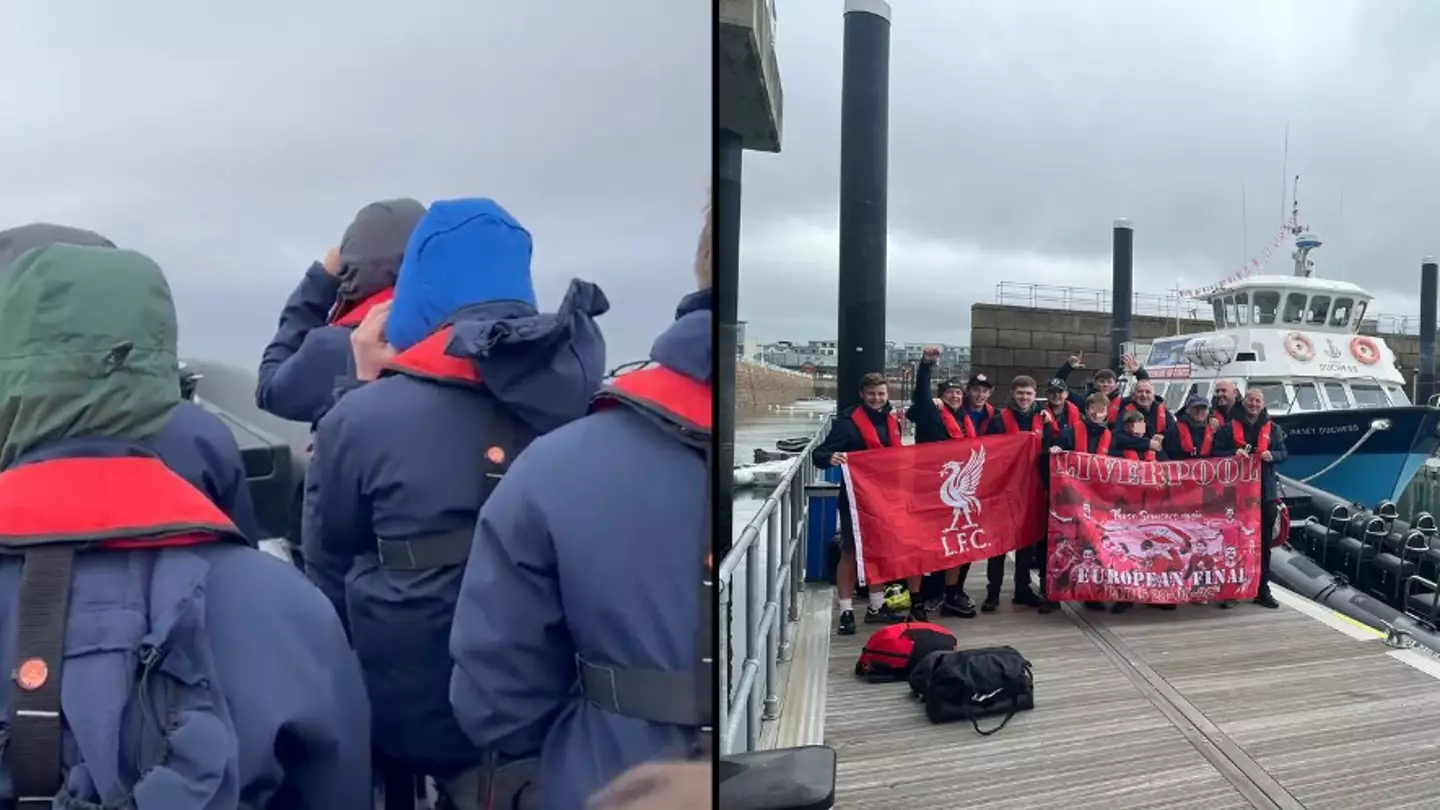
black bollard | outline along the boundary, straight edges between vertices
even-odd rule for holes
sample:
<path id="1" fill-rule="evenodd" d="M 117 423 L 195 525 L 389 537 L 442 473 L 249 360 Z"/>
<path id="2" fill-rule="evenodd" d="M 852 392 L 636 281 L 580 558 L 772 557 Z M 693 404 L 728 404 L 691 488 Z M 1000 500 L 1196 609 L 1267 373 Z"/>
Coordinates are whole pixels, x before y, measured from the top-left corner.
<path id="1" fill-rule="evenodd" d="M 1434 257 L 1425 257 L 1421 264 L 1419 365 L 1416 401 L 1425 404 L 1435 394 L 1437 297 L 1440 293 L 1436 283 L 1440 280 L 1440 271 Z"/>
<path id="2" fill-rule="evenodd" d="M 890 5 L 884 0 L 847 0 L 845 7 L 842 83 L 837 378 L 837 409 L 859 401 L 859 382 L 864 373 L 885 371 L 886 265 L 888 158 L 888 78 L 890 39 Z"/>
<path id="3" fill-rule="evenodd" d="M 714 231 L 714 289 L 718 326 L 715 442 L 717 446 L 720 492 L 728 493 L 733 483 L 730 471 L 734 465 L 735 401 L 739 330 L 738 322 L 739 251 L 742 184 L 742 137 L 736 133 L 722 129 L 717 132 L 715 144 L 718 179 L 713 203 Z M 733 540 L 733 497 L 721 497 L 716 500 L 715 560 L 723 560 Z"/>
<path id="4" fill-rule="evenodd" d="M 1124 344 L 1130 341 L 1133 299 L 1133 225 L 1127 218 L 1114 220 L 1112 258 L 1113 262 L 1112 287 L 1111 368 L 1120 373 L 1123 368 L 1121 360 Z"/>

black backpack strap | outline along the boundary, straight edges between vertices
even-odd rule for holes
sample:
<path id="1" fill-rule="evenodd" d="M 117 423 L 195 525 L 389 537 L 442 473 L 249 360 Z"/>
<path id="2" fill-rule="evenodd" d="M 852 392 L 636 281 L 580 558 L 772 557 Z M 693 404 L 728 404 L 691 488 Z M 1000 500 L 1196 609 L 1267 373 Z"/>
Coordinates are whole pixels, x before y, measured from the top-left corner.
<path id="1" fill-rule="evenodd" d="M 12 779 L 16 806 L 50 807 L 63 784 L 61 690 L 64 643 L 75 548 L 69 544 L 29 548 L 24 551 L 18 601 L 15 665 L 12 675 L 15 687 L 4 754 Z"/>
<path id="2" fill-rule="evenodd" d="M 970 718 L 975 731 L 982 736 L 990 736 L 1002 730 L 1015 715 L 1018 711 L 1020 688 L 1013 680 L 1006 684 L 1005 689 L 1010 700 L 1010 708 L 1006 715 L 999 725 L 987 731 L 980 728 L 977 717 L 972 714 Z M 1030 663 L 1026 663 L 1022 670 L 1025 675 L 1029 676 L 1031 669 Z"/>

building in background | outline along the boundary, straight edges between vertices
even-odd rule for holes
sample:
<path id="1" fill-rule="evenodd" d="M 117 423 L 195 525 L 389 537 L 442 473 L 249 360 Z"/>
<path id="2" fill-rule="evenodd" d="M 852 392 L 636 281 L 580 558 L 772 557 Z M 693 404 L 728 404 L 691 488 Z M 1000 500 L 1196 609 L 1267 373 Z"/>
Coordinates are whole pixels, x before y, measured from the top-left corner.
<path id="1" fill-rule="evenodd" d="M 887 375 L 898 380 L 913 377 L 913 368 L 919 361 L 926 346 L 937 346 L 940 350 L 936 371 L 936 380 L 951 376 L 968 376 L 970 369 L 970 348 L 966 346 L 919 342 L 900 343 L 891 341 L 886 344 L 885 364 Z M 835 340 L 801 342 L 781 341 L 759 345 L 753 359 L 773 365 L 823 376 L 833 375 L 837 367 Z"/>

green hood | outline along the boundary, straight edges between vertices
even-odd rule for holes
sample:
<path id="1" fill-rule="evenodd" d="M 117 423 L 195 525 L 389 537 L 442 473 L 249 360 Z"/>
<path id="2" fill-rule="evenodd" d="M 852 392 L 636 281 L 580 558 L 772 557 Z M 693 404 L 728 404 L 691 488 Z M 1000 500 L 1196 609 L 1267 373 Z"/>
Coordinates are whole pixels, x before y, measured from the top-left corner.
<path id="1" fill-rule="evenodd" d="M 145 440 L 159 432 L 179 400 L 176 314 L 169 286 L 160 268 L 147 257 L 134 251 L 57 244 L 27 251 L 0 278 L 0 469 L 9 467 L 21 455 L 41 445 L 65 438 L 97 435 Z"/>

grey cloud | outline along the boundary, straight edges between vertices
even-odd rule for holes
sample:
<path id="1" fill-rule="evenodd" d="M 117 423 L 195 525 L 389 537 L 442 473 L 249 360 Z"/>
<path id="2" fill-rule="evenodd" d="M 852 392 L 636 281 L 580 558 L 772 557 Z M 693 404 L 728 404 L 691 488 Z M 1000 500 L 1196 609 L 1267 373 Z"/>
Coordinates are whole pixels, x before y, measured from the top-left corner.
<path id="1" fill-rule="evenodd" d="M 1440 12 L 1427 2 L 1216 2 L 1113 0 L 1028 2 L 913 0 L 895 3 L 890 80 L 890 337 L 907 341 L 968 333 L 968 303 L 995 300 L 995 284 L 1005 279 L 1108 287 L 1109 229 L 1113 217 L 1126 216 L 1136 223 L 1137 288 L 1150 292 L 1214 282 L 1239 268 L 1280 227 L 1284 130 L 1290 125 L 1289 174 L 1300 174 L 1301 215 L 1328 243 L 1315 257 L 1321 274 L 1364 281 L 1387 313 L 1412 310 L 1421 256 L 1440 252 L 1431 203 L 1440 175 L 1440 55 L 1422 39 Z M 834 262 L 796 261 L 778 222 L 835 230 L 837 220 L 842 13 L 832 4 L 791 3 L 780 6 L 778 48 L 786 102 L 783 153 L 746 156 L 744 240 L 760 240 L 744 254 L 741 313 L 760 337 L 822 337 L 834 332 L 834 306 L 807 302 L 803 290 L 822 285 L 833 302 Z M 945 273 L 904 258 L 906 240 L 945 245 L 967 258 Z M 1287 253 L 1280 251 L 1270 269 L 1288 273 Z M 806 328 L 804 334 L 783 333 L 771 323 Z"/>
<path id="2" fill-rule="evenodd" d="M 615 361 L 641 355 L 672 316 L 674 303 L 693 287 L 691 265 L 711 163 L 710 9 L 664 0 L 634 0 L 622 15 L 607 5 L 544 0 L 500 4 L 442 0 L 412 7 L 393 2 L 259 2 L 226 7 L 138 0 L 130 3 L 19 4 L 0 29 L 0 102 L 11 125 L 0 130 L 0 226 L 48 220 L 93 229 L 161 260 L 177 293 L 185 348 L 250 366 L 269 337 L 281 303 L 308 264 L 336 242 L 356 209 L 375 199 L 407 195 L 423 200 L 472 195 L 494 196 L 536 235 L 536 285 L 553 305 L 573 275 L 597 281 L 615 305 L 604 321 Z"/>

